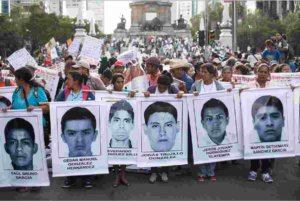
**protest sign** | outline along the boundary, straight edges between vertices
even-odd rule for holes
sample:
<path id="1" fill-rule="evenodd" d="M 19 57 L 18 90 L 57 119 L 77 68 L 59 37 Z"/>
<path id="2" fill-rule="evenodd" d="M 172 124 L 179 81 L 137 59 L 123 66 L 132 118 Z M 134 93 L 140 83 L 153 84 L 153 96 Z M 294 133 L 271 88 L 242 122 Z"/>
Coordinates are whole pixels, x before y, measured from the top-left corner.
<path id="1" fill-rule="evenodd" d="M 12 103 L 12 97 L 14 90 L 15 92 L 16 87 L 0 87 L 0 109 L 3 108 L 5 108 L 11 105 Z"/>
<path id="2" fill-rule="evenodd" d="M 109 112 L 107 118 L 106 122 L 108 133 L 107 139 L 108 155 L 108 160 L 109 164 L 128 165 L 132 164 L 136 164 L 137 160 L 137 142 L 140 123 L 138 112 L 138 106 L 136 98 L 129 98 L 126 93 L 114 93 L 110 94 L 107 92 L 100 92 L 96 91 L 96 100 L 100 100 L 107 103 Z"/>
<path id="3" fill-rule="evenodd" d="M 216 92 L 206 93 L 199 96 L 192 96 L 188 97 L 189 113 L 192 137 L 193 153 L 194 164 L 199 164 L 239 159 L 243 158 L 243 145 L 242 130 L 239 95 L 239 91 L 236 90 L 231 92 Z"/>
<path id="4" fill-rule="evenodd" d="M 79 102 L 75 102 L 55 102 L 50 104 L 51 131 L 52 137 L 52 161 L 53 177 L 101 174 L 107 174 L 108 172 L 106 136 L 107 131 L 105 122 L 107 113 L 105 106 L 102 106 L 100 102 L 93 101 Z"/>
<path id="5" fill-rule="evenodd" d="M 130 61 L 135 60 L 137 57 L 137 51 L 135 50 L 129 50 L 127 51 L 126 51 L 121 54 L 117 57 L 118 61 L 122 61 L 124 64 L 125 65 Z"/>
<path id="6" fill-rule="evenodd" d="M 11 110 L 6 113 L 0 113 L 0 134 L 0 144 L 2 145 L 0 148 L 0 187 L 19 186 L 49 186 L 50 184 L 46 159 L 42 121 L 42 110 L 35 110 L 31 112 L 28 112 L 24 110 Z"/>
<path id="7" fill-rule="evenodd" d="M 152 95 L 148 98 L 140 97 L 139 109 L 137 114 L 137 118 L 141 119 L 141 123 L 140 132 L 138 132 L 139 143 L 138 144 L 138 167 L 159 167 L 175 165 L 182 165 L 187 164 L 187 133 L 188 121 L 187 110 L 186 98 L 176 99 L 176 95 Z"/>
<path id="8" fill-rule="evenodd" d="M 80 54 L 80 59 L 82 59 L 86 60 L 92 65 L 96 65 L 99 63 L 101 56 L 102 50 L 103 40 L 98 39 L 90 36 L 87 36 L 84 41 Z"/>
<path id="9" fill-rule="evenodd" d="M 34 59 L 25 48 L 23 48 L 15 52 L 7 58 L 8 62 L 12 65 L 15 71 L 22 67 L 23 67 L 29 62 L 36 66 L 37 64 L 35 60 Z"/>
<path id="10" fill-rule="evenodd" d="M 50 94 L 52 100 L 56 99 L 55 98 L 57 88 L 59 80 L 58 70 L 54 70 L 47 68 L 41 67 L 37 67 L 37 69 L 35 72 L 35 73 L 39 78 L 37 79 L 42 79 L 46 81 L 45 87 L 48 91 Z"/>
<path id="11" fill-rule="evenodd" d="M 261 159 L 270 158 L 289 157 L 295 155 L 294 147 L 295 141 L 293 123 L 293 96 L 290 88 L 269 88 L 265 89 L 256 89 L 244 90 L 241 94 L 241 105 L 243 117 L 244 148 L 244 159 Z"/>
<path id="12" fill-rule="evenodd" d="M 73 39 L 73 41 L 70 46 L 69 45 L 68 52 L 69 54 L 74 56 L 76 57 L 78 55 L 80 47 L 81 41 L 83 39 L 76 37 Z"/>

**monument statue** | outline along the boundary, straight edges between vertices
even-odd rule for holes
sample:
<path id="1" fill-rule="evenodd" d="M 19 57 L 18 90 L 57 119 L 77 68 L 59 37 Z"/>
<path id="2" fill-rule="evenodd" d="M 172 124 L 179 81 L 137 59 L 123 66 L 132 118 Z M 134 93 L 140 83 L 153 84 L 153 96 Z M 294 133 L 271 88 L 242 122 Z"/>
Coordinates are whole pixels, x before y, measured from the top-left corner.
<path id="1" fill-rule="evenodd" d="M 142 24 L 141 29 L 143 31 L 161 31 L 162 27 L 162 22 L 158 19 L 160 18 L 156 17 L 151 21 L 146 21 Z"/>
<path id="2" fill-rule="evenodd" d="M 185 19 L 181 16 L 183 15 L 180 15 L 180 18 L 176 21 L 178 22 L 177 27 L 177 29 L 186 29 L 187 28 L 187 24 Z"/>
<path id="3" fill-rule="evenodd" d="M 125 29 L 126 21 L 126 20 L 122 14 L 122 17 L 120 18 L 121 20 L 121 22 L 117 24 L 117 29 L 125 30 L 126 28 Z"/>

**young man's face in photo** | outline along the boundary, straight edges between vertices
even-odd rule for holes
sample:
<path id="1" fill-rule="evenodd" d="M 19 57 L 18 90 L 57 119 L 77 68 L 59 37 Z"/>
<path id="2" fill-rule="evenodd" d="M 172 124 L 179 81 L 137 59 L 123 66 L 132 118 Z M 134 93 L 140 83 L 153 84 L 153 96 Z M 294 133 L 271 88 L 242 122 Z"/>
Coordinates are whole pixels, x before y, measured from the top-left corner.
<path id="1" fill-rule="evenodd" d="M 152 149 L 157 152 L 163 152 L 170 151 L 173 147 L 175 143 L 176 136 L 179 131 L 179 127 L 173 115 L 167 112 L 157 112 L 152 114 L 149 118 L 148 123 L 145 127 L 145 134 L 147 135 Z"/>
<path id="2" fill-rule="evenodd" d="M 68 145 L 69 151 L 69 157 L 71 157 L 92 156 L 91 145 L 96 139 L 97 135 L 97 132 L 93 127 L 92 123 L 90 119 L 82 119 L 78 120 L 70 120 L 65 122 L 65 127 L 64 131 L 61 136 L 62 136 L 63 141 Z"/>
<path id="3" fill-rule="evenodd" d="M 12 129 L 9 134 L 7 140 L 5 144 L 5 149 L 8 154 L 9 154 L 12 161 L 12 164 L 18 169 L 26 169 L 26 166 L 28 166 L 32 165 L 33 155 L 37 152 L 38 148 L 37 144 L 33 142 L 33 141 L 29 133 L 24 129 Z"/>
<path id="4" fill-rule="evenodd" d="M 261 142 L 273 142 L 280 141 L 281 139 L 282 129 L 284 126 L 284 121 L 283 114 L 274 106 L 263 106 L 258 109 L 253 121 L 254 127 L 254 128 L 257 132 Z"/>
<path id="5" fill-rule="evenodd" d="M 128 139 L 131 131 L 133 128 L 133 121 L 130 114 L 127 111 L 123 110 L 118 110 L 120 111 L 116 111 L 111 119 L 109 126 L 111 131 L 112 137 L 113 138 L 118 141 L 124 141 Z"/>
<path id="6" fill-rule="evenodd" d="M 213 142 L 217 144 L 221 144 L 224 138 L 225 132 L 226 132 L 226 128 L 229 122 L 229 120 L 224 111 L 221 107 L 216 107 L 212 108 L 206 108 L 204 111 L 204 116 L 202 120 L 202 124 L 208 135 Z"/>

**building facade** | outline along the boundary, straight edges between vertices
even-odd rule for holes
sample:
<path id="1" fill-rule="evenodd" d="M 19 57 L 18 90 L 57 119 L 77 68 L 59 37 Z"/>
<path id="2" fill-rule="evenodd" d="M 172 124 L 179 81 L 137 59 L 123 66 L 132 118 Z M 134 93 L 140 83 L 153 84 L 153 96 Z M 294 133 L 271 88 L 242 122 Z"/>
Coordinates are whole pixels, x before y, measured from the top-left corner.
<path id="1" fill-rule="evenodd" d="M 259 9 L 261 10 L 263 15 L 271 17 L 275 19 L 281 19 L 289 13 L 287 12 L 295 12 L 296 5 L 296 1 L 294 0 L 267 0 L 263 1 L 257 1 L 256 4 L 257 9 Z"/>

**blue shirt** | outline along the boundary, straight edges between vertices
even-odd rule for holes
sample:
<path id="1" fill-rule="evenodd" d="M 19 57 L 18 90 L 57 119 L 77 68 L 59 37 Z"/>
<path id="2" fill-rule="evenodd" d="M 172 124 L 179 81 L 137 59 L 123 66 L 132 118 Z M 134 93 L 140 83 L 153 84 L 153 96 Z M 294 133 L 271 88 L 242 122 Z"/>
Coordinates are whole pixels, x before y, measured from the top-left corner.
<path id="1" fill-rule="evenodd" d="M 82 90 L 79 91 L 81 92 L 75 93 L 72 91 L 71 91 L 66 100 L 67 101 L 82 101 L 83 100 L 82 96 L 83 96 Z"/>
<path id="2" fill-rule="evenodd" d="M 273 50 L 275 51 L 271 52 L 268 50 L 264 50 L 262 54 L 263 58 L 269 61 L 269 62 L 273 60 L 275 60 L 279 62 L 280 57 L 281 55 L 279 51 L 277 50 Z"/>
<path id="3" fill-rule="evenodd" d="M 29 94 L 27 96 L 28 105 L 31 106 L 39 106 L 39 103 L 44 102 L 48 102 L 48 100 L 45 92 L 41 87 L 37 87 L 36 91 L 35 88 L 36 87 L 31 87 L 30 90 Z M 27 107 L 26 102 L 24 98 L 22 98 L 23 89 L 22 88 L 18 88 L 13 94 L 12 99 L 12 109 L 27 109 Z M 46 124 L 46 120 L 44 116 L 43 118 L 43 123 L 44 127 Z"/>
<path id="4" fill-rule="evenodd" d="M 48 100 L 44 90 L 40 87 L 39 86 L 35 92 L 35 87 L 31 87 L 30 90 L 29 94 L 27 95 L 27 99 L 29 106 L 39 106 L 39 103 L 44 102 L 48 102 Z M 20 90 L 16 90 L 13 94 L 12 98 L 13 102 L 12 105 L 12 109 L 27 109 L 27 107 L 26 102 L 24 98 L 22 98 L 23 89 L 21 88 L 18 89 Z"/>
<path id="5" fill-rule="evenodd" d="M 180 79 L 180 80 L 185 82 L 186 87 L 187 91 L 191 91 L 190 90 L 194 82 L 194 80 L 189 76 L 185 73 L 184 72 L 184 76 L 181 78 Z"/>

